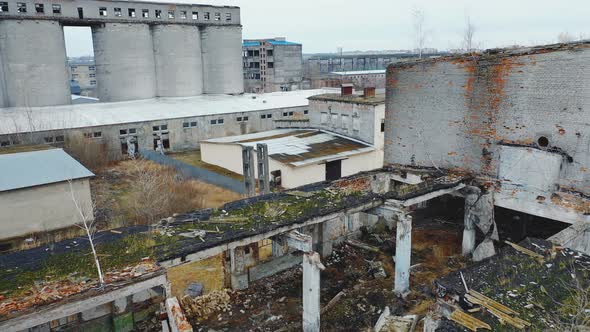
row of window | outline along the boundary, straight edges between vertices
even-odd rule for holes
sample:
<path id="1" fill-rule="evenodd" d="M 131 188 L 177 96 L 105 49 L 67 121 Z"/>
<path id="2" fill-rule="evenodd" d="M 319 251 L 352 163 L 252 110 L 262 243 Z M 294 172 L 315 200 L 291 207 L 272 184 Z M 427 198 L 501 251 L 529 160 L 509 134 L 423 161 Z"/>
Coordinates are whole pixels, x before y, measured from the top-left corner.
<path id="1" fill-rule="evenodd" d="M 243 53 L 243 57 L 256 57 L 260 56 L 260 51 L 258 50 L 244 50 Z M 266 53 L 266 55 L 270 57 L 273 56 L 273 50 L 267 50 Z"/>
<path id="2" fill-rule="evenodd" d="M 27 4 L 23 2 L 17 2 L 17 7 L 16 9 L 18 13 L 27 13 Z M 39 14 L 45 14 L 45 6 L 41 3 L 35 3 L 35 12 Z M 62 14 L 61 4 L 53 4 L 51 9 L 53 14 Z M 109 17 L 109 10 L 105 7 L 99 7 L 99 17 Z M 113 13 L 115 17 L 123 17 L 123 9 L 118 7 L 113 8 Z M 8 2 L 0 2 L 0 13 L 5 12 L 9 12 Z M 136 8 L 127 8 L 127 17 L 136 18 Z M 141 17 L 146 18 L 150 17 L 150 9 L 141 9 Z M 168 10 L 167 15 L 168 19 L 175 19 L 177 14 L 175 10 Z M 222 13 L 218 12 L 214 12 L 213 19 L 216 21 L 222 21 Z M 154 12 L 154 17 L 158 19 L 162 19 L 162 10 L 155 9 Z M 188 11 L 180 11 L 179 14 L 180 19 L 188 19 Z M 211 20 L 211 12 L 203 12 L 203 20 L 207 21 Z M 191 14 L 191 20 L 199 20 L 199 12 L 193 11 Z M 232 13 L 225 13 L 225 22 L 232 22 Z M 79 7 L 78 12 L 79 18 L 83 19 L 83 8 Z"/>
<path id="3" fill-rule="evenodd" d="M 98 132 L 94 132 L 84 133 L 84 137 L 88 139 L 95 138 L 95 139 L 100 138 L 102 138 L 102 132 L 100 131 L 96 131 Z"/>
<path id="4" fill-rule="evenodd" d="M 16 9 L 18 13 L 27 13 L 27 4 L 23 2 L 17 2 L 17 7 Z M 35 12 L 38 13 L 45 13 L 45 5 L 41 3 L 37 3 L 33 6 L 35 6 Z M 53 14 L 61 14 L 61 5 L 59 4 L 52 4 L 51 9 Z M 8 2 L 0 2 L 0 13 L 5 12 L 9 12 L 9 9 Z"/>
<path id="5" fill-rule="evenodd" d="M 71 65 L 70 67 L 72 71 L 76 71 L 78 67 L 77 65 Z M 94 66 L 88 66 L 88 71 L 95 71 L 96 69 L 96 67 Z"/>

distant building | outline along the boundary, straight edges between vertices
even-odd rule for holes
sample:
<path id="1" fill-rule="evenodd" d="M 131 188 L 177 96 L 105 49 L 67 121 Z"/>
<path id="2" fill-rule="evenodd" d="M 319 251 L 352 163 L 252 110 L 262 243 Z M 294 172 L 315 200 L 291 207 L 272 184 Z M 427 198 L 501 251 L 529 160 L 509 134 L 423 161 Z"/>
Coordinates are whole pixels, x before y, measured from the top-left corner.
<path id="1" fill-rule="evenodd" d="M 81 210 L 87 215 L 89 220 L 93 220 L 93 214 L 89 178 L 95 175 L 61 149 L 49 149 L 45 147 L 23 147 L 15 149 L 3 149 L 0 153 L 0 212 L 0 251 L 11 250 L 13 244 L 10 240 L 36 233 L 53 231 L 70 227 L 81 222 L 79 211 L 74 202 L 73 196 Z"/>
<path id="2" fill-rule="evenodd" d="M 286 41 L 285 38 L 274 38 L 272 39 L 244 40 L 243 47 L 244 87 L 246 92 L 255 93 L 298 90 L 302 88 L 303 73 L 302 56 L 302 44 Z"/>
<path id="3" fill-rule="evenodd" d="M 72 82 L 70 85 L 72 89 L 72 94 L 87 96 L 92 97 L 97 97 L 97 90 L 96 67 L 94 61 L 86 61 L 82 62 L 78 61 L 74 61 L 69 63 L 69 68 L 70 80 L 77 82 L 77 88 L 73 87 Z"/>
<path id="4" fill-rule="evenodd" d="M 314 82 L 316 86 L 329 87 L 339 87 L 343 84 L 353 84 L 354 88 L 358 90 L 362 90 L 365 88 L 385 89 L 385 85 L 386 69 L 379 69 L 377 70 L 351 71 L 337 72 L 332 72 L 323 79 L 318 79 Z"/>

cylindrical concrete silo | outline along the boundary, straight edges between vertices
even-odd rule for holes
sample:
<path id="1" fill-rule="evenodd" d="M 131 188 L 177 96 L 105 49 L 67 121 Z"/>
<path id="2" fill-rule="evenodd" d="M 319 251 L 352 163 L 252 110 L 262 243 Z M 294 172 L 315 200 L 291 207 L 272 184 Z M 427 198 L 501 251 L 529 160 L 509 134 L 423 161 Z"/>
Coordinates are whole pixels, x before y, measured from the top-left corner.
<path id="1" fill-rule="evenodd" d="M 207 26 L 201 30 L 201 39 L 203 59 L 204 85 L 204 92 L 210 94 L 234 94 L 243 93 L 244 87 L 243 81 L 242 56 L 242 30 L 241 26 Z"/>
<path id="2" fill-rule="evenodd" d="M 156 94 L 156 79 L 152 37 L 149 26 L 145 24 L 130 24 L 106 23 L 99 26 L 93 26 L 92 31 L 96 69 L 98 97 L 102 102 L 110 102 L 154 98 Z"/>
<path id="3" fill-rule="evenodd" d="M 0 84 L 0 89 L 4 84 L 4 107 L 49 106 L 71 104 L 71 97 L 63 28 L 57 21 L 41 20 L 8 20 L 0 20 L 0 62 L 3 66 L 3 73 L 4 79 Z"/>
<path id="4" fill-rule="evenodd" d="M 157 86 L 157 96 L 164 97 L 174 97 L 193 96 L 202 94 L 203 90 L 203 72 L 201 52 L 201 42 L 199 29 L 197 26 L 183 25 L 157 25 L 152 27 Z"/>

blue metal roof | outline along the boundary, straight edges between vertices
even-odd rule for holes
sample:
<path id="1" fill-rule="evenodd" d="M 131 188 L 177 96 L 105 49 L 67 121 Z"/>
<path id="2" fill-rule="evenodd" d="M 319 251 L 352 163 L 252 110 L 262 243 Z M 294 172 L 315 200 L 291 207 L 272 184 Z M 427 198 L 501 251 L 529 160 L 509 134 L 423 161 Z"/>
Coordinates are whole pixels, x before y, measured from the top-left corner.
<path id="1" fill-rule="evenodd" d="M 243 45 L 243 47 L 253 47 L 260 46 L 260 42 L 244 42 Z"/>
<path id="2" fill-rule="evenodd" d="M 277 40 L 269 40 L 268 42 L 273 45 L 301 45 L 301 44 L 293 42 Z"/>
<path id="3" fill-rule="evenodd" d="M 61 149 L 46 150 L 16 153 L 0 154 L 0 192 L 66 181 L 90 177 L 95 175 Z"/>

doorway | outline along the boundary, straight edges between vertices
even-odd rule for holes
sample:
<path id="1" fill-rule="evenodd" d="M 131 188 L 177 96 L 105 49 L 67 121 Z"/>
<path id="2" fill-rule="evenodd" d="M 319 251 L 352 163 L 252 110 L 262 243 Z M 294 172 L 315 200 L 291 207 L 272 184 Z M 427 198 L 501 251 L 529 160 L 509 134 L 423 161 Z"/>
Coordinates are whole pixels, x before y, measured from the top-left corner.
<path id="1" fill-rule="evenodd" d="M 337 160 L 335 161 L 327 162 L 326 165 L 326 175 L 325 177 L 327 181 L 332 181 L 337 180 L 341 178 L 341 160 Z"/>

